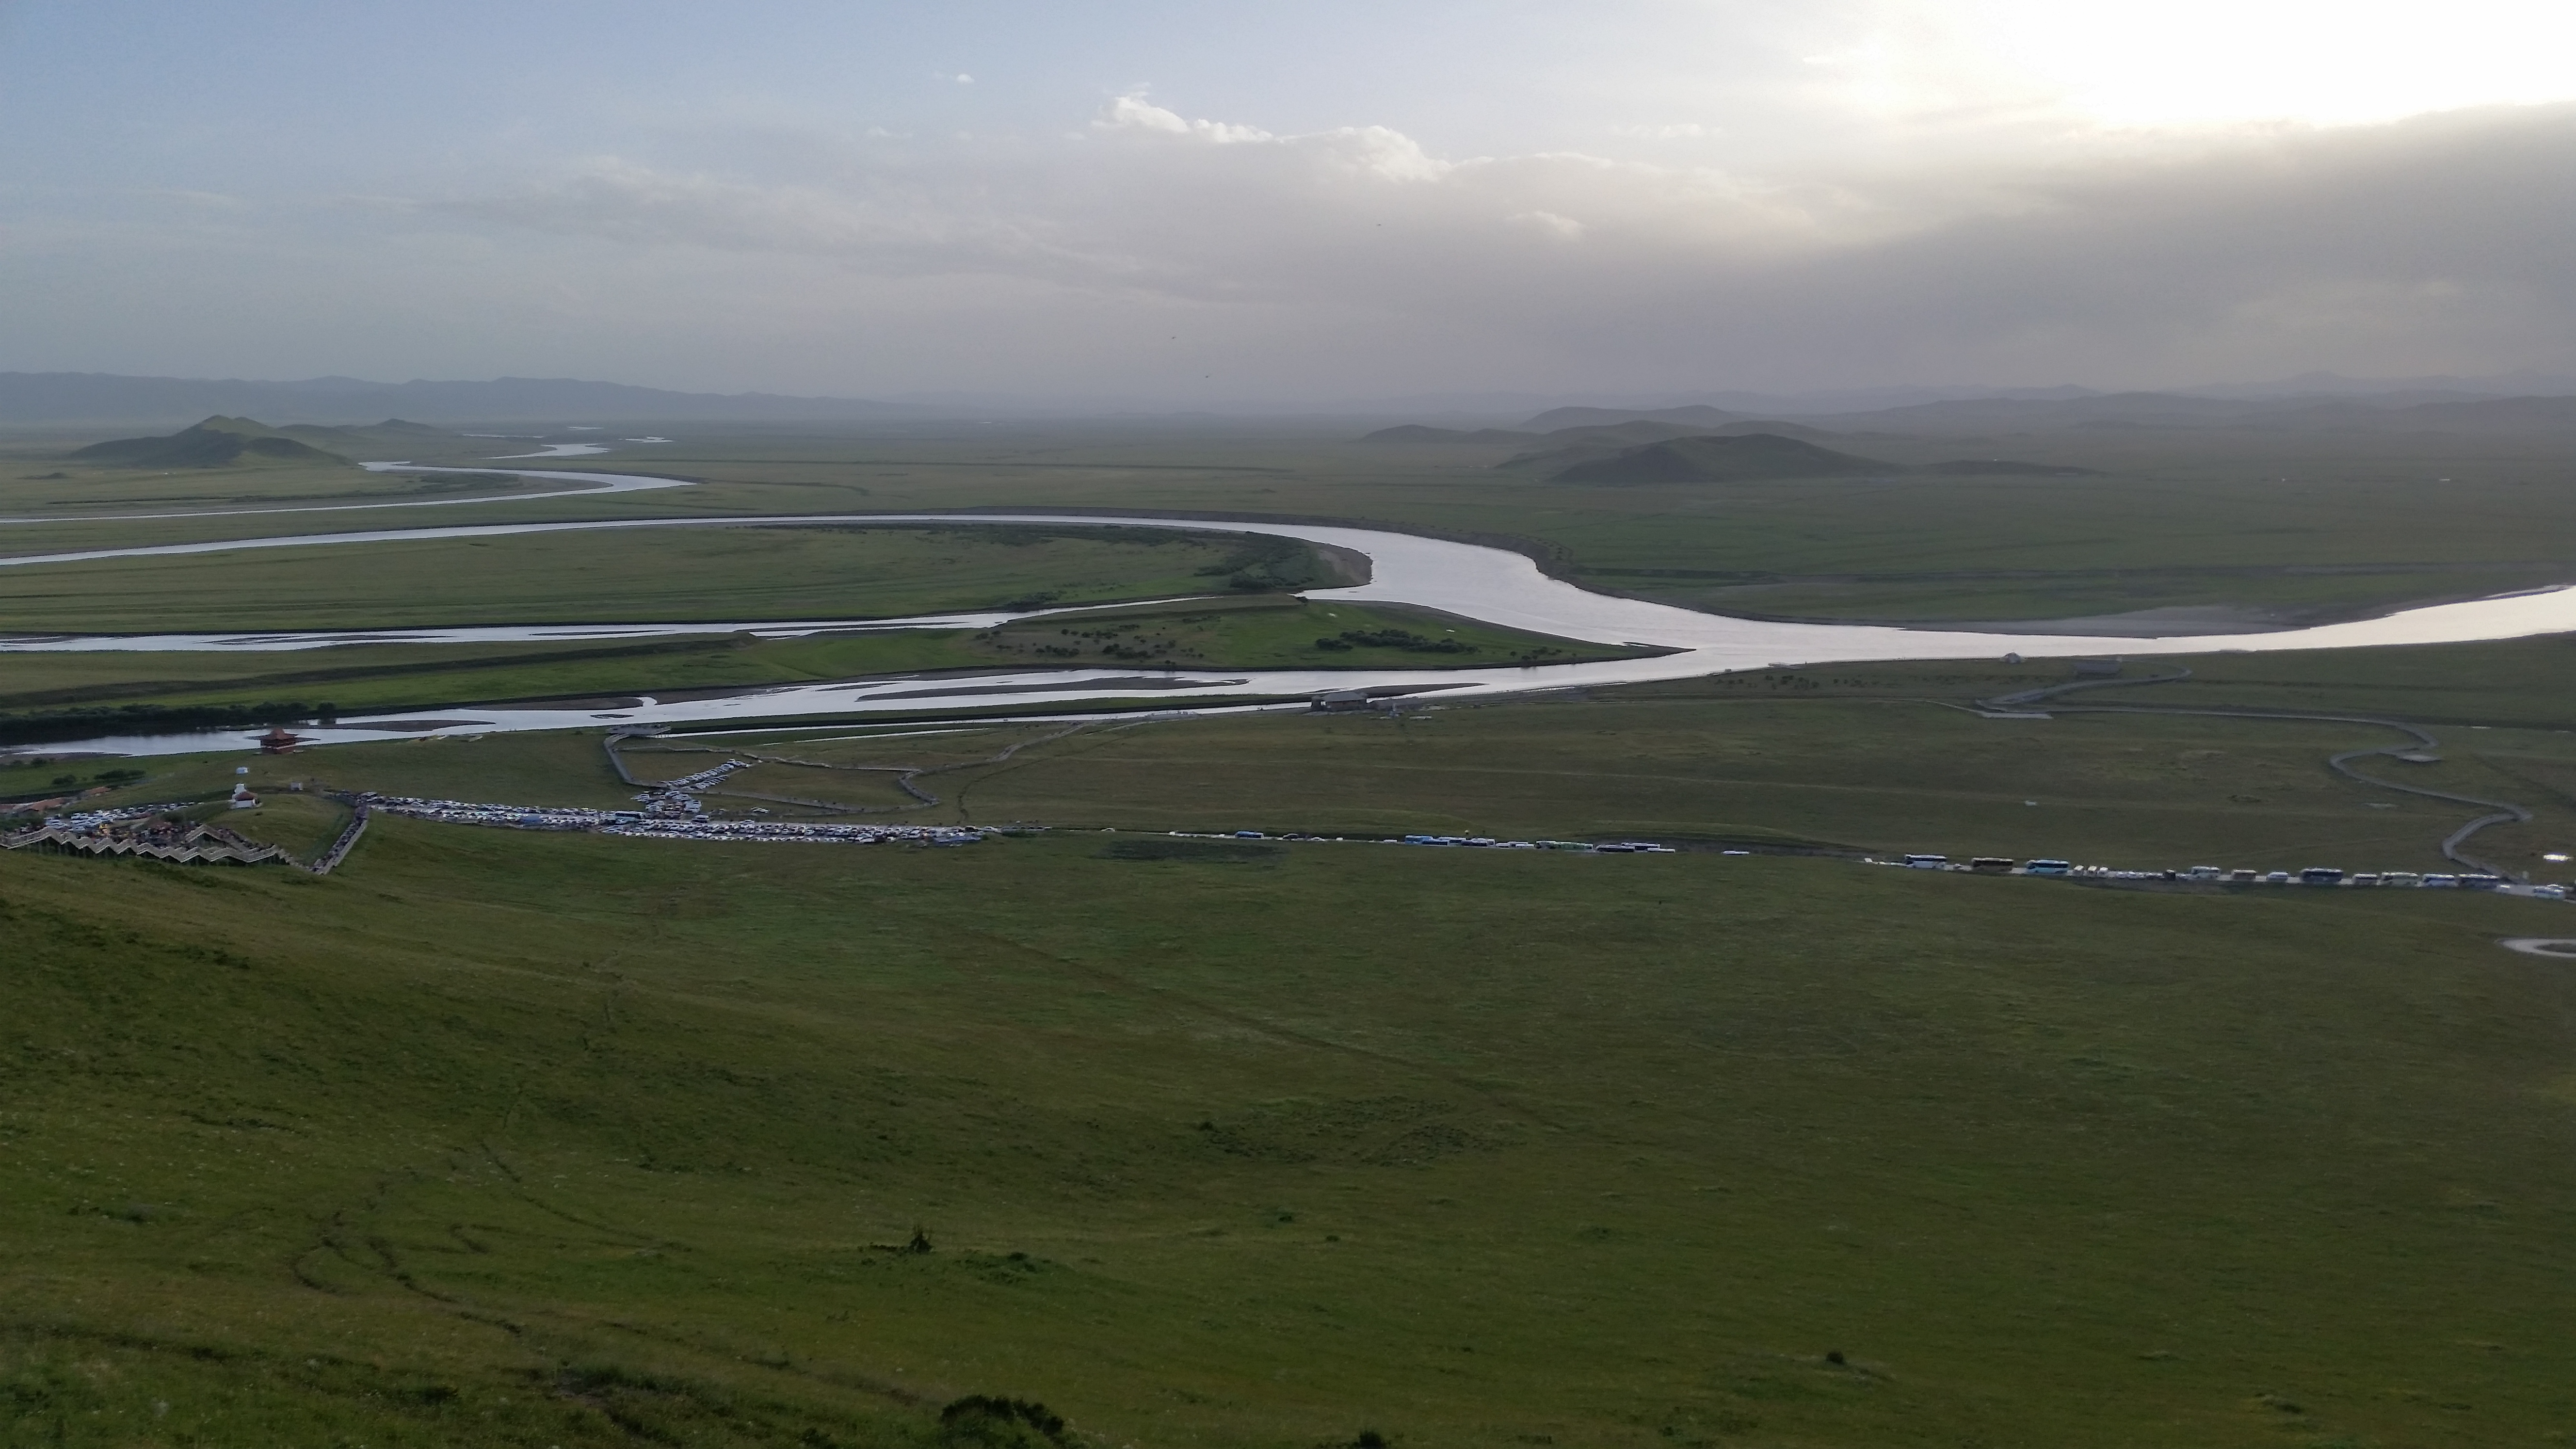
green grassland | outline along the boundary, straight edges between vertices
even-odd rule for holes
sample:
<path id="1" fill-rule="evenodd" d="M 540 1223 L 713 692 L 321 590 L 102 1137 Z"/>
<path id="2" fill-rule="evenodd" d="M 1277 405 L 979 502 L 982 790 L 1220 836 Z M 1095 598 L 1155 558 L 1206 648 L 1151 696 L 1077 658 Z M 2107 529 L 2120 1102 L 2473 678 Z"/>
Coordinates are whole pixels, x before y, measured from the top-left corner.
<path id="1" fill-rule="evenodd" d="M 314 794 L 274 790 L 259 797 L 258 805 L 236 809 L 226 801 L 215 801 L 186 812 L 188 816 L 256 840 L 281 846 L 301 861 L 317 860 L 348 826 L 352 813 L 345 805 Z"/>
<path id="2" fill-rule="evenodd" d="M 1041 1399 L 1089 1443 L 1317 1446 L 1374 1429 L 1401 1445 L 2541 1444 L 2576 1428 L 2576 1313 L 2563 1289 L 2576 1197 L 2567 968 L 2495 949 L 2494 935 L 2549 930 L 2564 906 L 2428 896 L 2169 897 L 1713 855 L 1601 859 L 1316 845 L 1225 863 L 1103 858 L 1099 837 L 993 842 L 964 850 L 714 848 L 383 822 L 334 878 L 0 857 L 9 949 L 0 1344 L 11 1442 L 563 1445 L 1010 1443 L 933 1414 L 970 1392 Z"/>
<path id="3" fill-rule="evenodd" d="M 1403 717 L 1259 715 L 1098 727 L 1025 749 L 990 769 L 949 773 L 930 818 L 1093 827 L 1656 838 L 1866 850 L 2051 855 L 2152 869 L 2210 862 L 2263 868 L 2444 869 L 2435 844 L 2479 810 L 2356 784 L 2326 769 L 2328 755 L 2408 742 L 2402 732 L 2366 723 L 2209 717 L 2163 710 L 2250 710 L 2412 720 L 2437 732 L 2441 764 L 2364 763 L 2382 779 L 2533 807 L 2535 821 L 2481 834 L 2479 853 L 2542 880 L 2571 874 L 2543 855 L 2576 850 L 2576 680 L 2560 663 L 2569 641 L 2541 639 L 2499 644 L 2153 661 L 2133 673 L 2192 667 L 2192 680 L 2069 695 L 2049 720 L 1980 719 L 1970 700 L 2067 680 L 2063 666 L 1934 662 L 1776 670 L 1589 692 L 1584 698 L 1444 705 L 1425 695 Z M 928 746 L 972 750 L 975 736 L 865 738 L 808 748 L 806 738 L 851 734 L 845 725 L 763 735 L 674 735 L 699 746 L 843 763 L 910 764 Z M 823 786 L 784 794 L 839 799 Z"/>
<path id="4" fill-rule="evenodd" d="M 0 571 L 0 627 L 31 631 L 126 632 L 372 628 L 428 625 L 884 617 L 950 610 L 1125 600 L 1223 590 L 1243 566 L 1260 567 L 1241 540 L 1152 530 L 937 529 L 779 526 L 531 535 L 290 548 L 19 566 Z M 1297 584 L 1332 578 L 1301 549 Z"/>
<path id="5" fill-rule="evenodd" d="M 1251 717 L 1099 730 L 1026 753 L 955 790 L 955 805 L 974 821 L 1153 828 L 1651 838 L 1733 844 L 1813 844 L 1854 850 L 2057 856 L 2146 869 L 2207 863 L 2289 870 L 2326 862 L 2352 869 L 2444 869 L 2435 844 L 2476 810 L 2357 786 L 2325 771 L 2327 754 L 2399 741 L 2371 727 L 2076 714 L 2051 721 L 1993 721 L 1933 705 L 1839 701 L 1668 701 L 1450 707 L 1397 723 L 1367 718 Z M 2561 793 L 2576 765 L 2576 737 L 2499 731 L 2440 767 L 2388 766 L 2407 783 L 2539 805 L 2538 823 L 2499 844 L 2495 856 L 2551 880 L 2570 873 L 2536 858 L 2576 843 L 2576 800 Z"/>
<path id="6" fill-rule="evenodd" d="M 1309 431 L 1154 433 L 1069 429 L 988 431 L 973 438 L 735 434 L 692 439 L 643 461 L 611 454 L 601 469 L 671 470 L 715 485 L 654 498 L 654 508 L 767 511 L 979 506 L 1088 507 L 1341 518 L 1471 537 L 1518 539 L 1583 582 L 1696 604 L 1850 617 L 2033 618 L 2176 605 L 2232 605 L 2300 619 L 2357 614 L 2407 601 L 2565 582 L 2576 559 L 2576 515 L 2563 448 L 2551 439 L 2084 432 L 1992 440 L 1868 438 L 1867 451 L 1907 464 L 1991 451 L 2042 463 L 2101 468 L 2102 478 L 1941 477 L 1810 479 L 1599 489 L 1552 485 L 1491 468 L 1508 450 L 1369 446 Z M 1748 585 L 1797 586 L 1794 610 L 1724 593 Z"/>
<path id="7" fill-rule="evenodd" d="M 370 471 L 338 462 L 247 459 L 221 468 L 140 468 L 109 466 L 66 457 L 69 448 L 57 440 L 0 440 L 0 515 L 74 521 L 87 514 L 290 507 L 430 501 L 465 494 L 476 496 L 558 490 L 569 485 L 493 473 L 469 475 Z M 481 445 L 452 463 L 472 467 L 494 449 Z"/>
<path id="8" fill-rule="evenodd" d="M 1897 664 L 1754 673 L 1594 692 L 1590 697 L 1443 705 L 1428 695 L 1401 717 L 1264 714 L 1082 727 L 990 724 L 955 712 L 913 723 L 826 724 L 749 734 L 692 731 L 625 747 L 643 778 L 685 775 L 712 761 L 685 748 L 771 760 L 738 786 L 753 795 L 874 809 L 905 804 L 886 768 L 934 768 L 939 806 L 904 812 L 903 819 L 1115 828 L 1651 838 L 1855 850 L 2063 856 L 2115 865 L 2441 870 L 2435 844 L 2479 810 L 2346 781 L 2324 767 L 2331 753 L 2405 743 L 2400 732 L 2367 723 L 2208 717 L 2160 710 L 2249 709 L 2421 720 L 2441 738 L 2439 765 L 2364 762 L 2383 779 L 2533 807 L 2534 822 L 2483 833 L 2479 853 L 2542 880 L 2571 874 L 2542 856 L 2576 848 L 2576 687 L 2556 664 L 2566 640 L 2189 660 L 2194 679 L 2067 696 L 2050 720 L 1980 719 L 1966 701 L 2066 678 L 2047 665 Z M 329 747 L 253 764 L 260 789 L 298 778 L 333 787 L 511 802 L 613 805 L 625 800 L 593 733 L 567 732 Z M 147 773 L 102 800 L 140 803 L 226 787 L 237 755 L 108 762 Z M 21 792 L 0 769 L 0 795 L 39 792 L 68 765 L 37 764 Z M 2554 679 L 2501 709 L 2515 679 Z M 976 765 L 1014 744 L 1009 760 Z"/>
<path id="9" fill-rule="evenodd" d="M 2023 620 L 2169 606 L 2230 606 L 2292 622 L 2355 615 L 2412 602 L 2564 582 L 2576 572 L 2576 505 L 2563 446 L 2553 438 L 2087 430 L 1990 440 L 1866 438 L 1851 445 L 1900 464 L 1984 454 L 2102 470 L 2090 478 L 1924 477 L 1783 480 L 1606 489 L 1553 485 L 1492 467 L 1508 449 L 1368 445 L 1312 428 L 1162 430 L 1068 425 L 950 431 L 687 430 L 680 444 L 580 460 L 583 471 L 662 473 L 707 480 L 705 486 L 640 495 L 437 509 L 439 522 L 1002 507 L 1069 508 L 1334 519 L 1517 543 L 1586 584 L 1711 608 L 1818 617 Z M 13 532 L 12 551 L 203 539 L 275 531 L 248 519 L 56 525 Z M 298 526 L 366 528 L 385 515 L 316 515 Z M 13 490 L 63 487 L 0 478 L 0 513 L 22 513 Z M 223 501 L 239 499 L 244 476 L 225 471 Z M 182 478 L 164 490 L 211 489 L 214 480 Z"/>

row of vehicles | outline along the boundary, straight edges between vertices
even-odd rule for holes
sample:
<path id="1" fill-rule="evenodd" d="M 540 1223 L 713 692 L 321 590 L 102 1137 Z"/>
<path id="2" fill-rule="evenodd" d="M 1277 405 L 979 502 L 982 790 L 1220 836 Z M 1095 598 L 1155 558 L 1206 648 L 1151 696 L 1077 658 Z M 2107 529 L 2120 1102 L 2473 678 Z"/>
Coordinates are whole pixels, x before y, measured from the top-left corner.
<path id="1" fill-rule="evenodd" d="M 805 843 L 920 843 L 954 846 L 983 839 L 983 830 L 962 826 L 780 822 L 761 820 L 712 820 L 706 815 L 682 816 L 630 810 L 612 811 L 578 807 L 540 807 L 367 794 L 354 797 L 355 802 L 380 812 L 448 823 L 493 826 L 532 830 L 587 831 L 624 836 L 679 839 Z"/>
<path id="2" fill-rule="evenodd" d="M 2515 888 L 2515 883 L 2504 876 L 2488 873 L 2346 872 L 2342 868 L 2318 866 L 2297 871 L 2232 869 L 2209 865 L 2163 870 L 2128 870 L 2077 864 L 2061 859 L 2041 858 L 2019 861 L 2006 857 L 1979 856 L 1962 863 L 1940 854 L 1912 853 L 1893 863 L 1914 869 L 1961 871 L 1980 874 L 2043 876 L 2117 880 L 2180 880 L 2221 884 L 2350 888 L 2421 888 L 2501 891 Z M 2524 893 L 2543 899 L 2567 899 L 2568 888 L 2558 884 L 2531 885 Z"/>
<path id="3" fill-rule="evenodd" d="M 1552 840 L 1531 841 L 1416 833 L 1388 842 L 1408 845 L 1523 850 L 1535 849 L 1590 853 L 1678 853 L 1674 847 L 1656 842 L 1640 841 L 1593 842 Z M 1241 830 L 1233 833 L 1239 839 L 1276 839 L 1288 841 L 1340 840 L 1344 838 L 1294 834 L 1269 837 L 1258 831 Z"/>
<path id="4" fill-rule="evenodd" d="M 1550 850 L 1583 853 L 1679 853 L 1674 846 L 1648 841 L 1591 842 L 1558 840 L 1520 840 L 1417 833 L 1378 842 L 1403 845 L 1521 850 Z M 1345 843 L 1351 838 L 1292 833 L 1270 835 L 1261 831 L 1247 829 L 1209 838 Z M 1193 832 L 1171 831 L 1172 836 L 1192 838 Z M 1728 850 L 1725 855 L 1742 855 L 1751 853 L 1743 850 Z"/>

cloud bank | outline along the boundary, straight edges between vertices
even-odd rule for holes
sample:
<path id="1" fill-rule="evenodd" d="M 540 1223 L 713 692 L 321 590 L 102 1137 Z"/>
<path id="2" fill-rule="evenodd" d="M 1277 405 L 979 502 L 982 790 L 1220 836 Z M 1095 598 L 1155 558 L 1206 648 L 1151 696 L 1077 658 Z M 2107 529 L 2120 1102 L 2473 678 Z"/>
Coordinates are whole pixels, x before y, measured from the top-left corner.
<path id="1" fill-rule="evenodd" d="M 385 6 L 146 7 L 0 4 L 15 23 L 1 52 L 0 368 L 281 376 L 593 375 L 696 390 L 1081 396 L 1187 408 L 1485 390 L 1603 393 L 1935 383 L 2161 385 L 2328 370 L 2387 375 L 2576 370 L 2567 263 L 2576 9 L 2517 0 L 2101 0 L 1600 0 L 1586 7 L 1313 0 L 1294 8 L 986 0 L 970 7 L 745 0 L 726 8 L 453 0 L 433 27 Z"/>
<path id="2" fill-rule="evenodd" d="M 1174 322 L 1265 387 L 1556 385 L 1824 385 L 1905 377 L 2147 383 L 2306 369 L 2409 373 L 2567 364 L 2576 281 L 2563 241 L 2576 219 L 2576 107 L 2503 108 L 2346 129 L 2269 128 L 2116 146 L 2016 167 L 1811 171 L 1793 179 L 1565 151 L 1443 158 L 1395 130 L 1365 125 L 1283 136 L 1122 96 L 1071 133 L 1038 138 L 872 138 L 799 144 L 799 175 L 773 175 L 775 148 L 747 148 L 740 166 L 671 170 L 632 159 L 596 158 L 504 192 L 424 204 L 422 214 L 627 250 L 691 252 L 755 274 L 765 258 L 796 258 L 794 306 L 874 305 L 897 283 L 998 287 L 1021 320 L 989 343 L 1061 355 L 1064 331 L 1132 313 L 1103 343 Z M 1138 378 L 1173 369 L 1143 357 Z"/>

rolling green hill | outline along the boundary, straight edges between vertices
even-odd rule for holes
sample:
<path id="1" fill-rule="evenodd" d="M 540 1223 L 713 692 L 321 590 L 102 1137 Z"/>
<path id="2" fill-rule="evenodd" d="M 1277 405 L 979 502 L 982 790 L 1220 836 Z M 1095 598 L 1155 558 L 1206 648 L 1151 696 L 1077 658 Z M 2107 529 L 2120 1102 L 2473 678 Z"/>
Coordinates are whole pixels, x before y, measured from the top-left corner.
<path id="1" fill-rule="evenodd" d="M 2563 1287 L 2575 1177 L 2566 968 L 2496 949 L 2492 936 L 2547 930 L 2567 907 L 2451 894 L 2154 895 L 1713 854 L 1627 858 L 1323 844 L 1175 853 L 1168 838 L 1069 834 L 954 849 L 725 847 L 379 822 L 334 877 L 0 855 L 7 1151 L 0 1173 L 0 1442 L 31 1444 L 1046 1447 L 940 1416 L 968 1395 L 1038 1401 L 1071 1422 L 1059 1446 L 1416 1446 L 2262 1446 L 2544 1444 L 2576 1421 L 2576 1322 Z"/>
<path id="2" fill-rule="evenodd" d="M 348 463 L 353 457 L 409 451 L 427 444 L 455 442 L 457 434 L 396 418 L 365 426 L 339 427 L 303 424 L 273 427 L 249 418 L 215 415 L 171 435 L 110 440 L 79 449 L 68 456 L 73 460 L 118 468 L 208 468 L 255 464 L 265 466 L 299 463 Z"/>
<path id="3" fill-rule="evenodd" d="M 272 465 L 283 463 L 347 463 L 348 458 L 251 419 L 216 415 L 171 435 L 110 440 L 82 448 L 69 455 L 72 460 L 120 468 L 212 468 L 244 463 Z M 317 433 L 337 430 L 311 429 Z"/>

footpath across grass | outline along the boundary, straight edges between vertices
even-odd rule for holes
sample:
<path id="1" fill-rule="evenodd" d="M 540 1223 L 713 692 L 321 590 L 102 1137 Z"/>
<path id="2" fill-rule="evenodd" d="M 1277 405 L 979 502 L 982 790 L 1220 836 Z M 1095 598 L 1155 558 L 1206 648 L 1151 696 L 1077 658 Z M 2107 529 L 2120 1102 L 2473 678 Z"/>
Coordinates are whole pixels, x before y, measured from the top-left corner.
<path id="1" fill-rule="evenodd" d="M 970 1394 L 1042 1401 L 1081 1443 L 1314 1447 L 1376 1431 L 1398 1445 L 2473 1445 L 2550 1442 L 2576 1428 L 2576 1303 L 2564 1290 L 2576 1220 L 2576 976 L 2493 941 L 2559 929 L 2565 906 L 2428 893 L 2179 897 L 1715 855 L 1597 857 L 1292 845 L 1238 858 L 1137 858 L 1102 836 L 996 841 L 964 849 L 720 847 L 383 822 L 334 877 L 0 856 L 6 1155 L 0 1155 L 0 1411 L 9 1443 L 897 1444 L 1010 1442 L 937 1411 Z"/>

